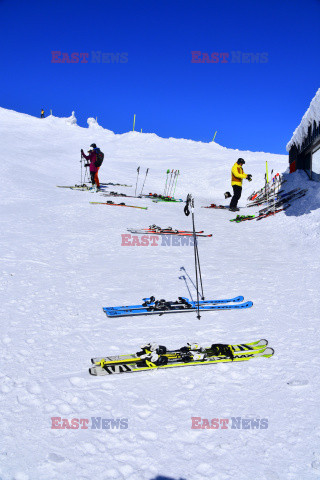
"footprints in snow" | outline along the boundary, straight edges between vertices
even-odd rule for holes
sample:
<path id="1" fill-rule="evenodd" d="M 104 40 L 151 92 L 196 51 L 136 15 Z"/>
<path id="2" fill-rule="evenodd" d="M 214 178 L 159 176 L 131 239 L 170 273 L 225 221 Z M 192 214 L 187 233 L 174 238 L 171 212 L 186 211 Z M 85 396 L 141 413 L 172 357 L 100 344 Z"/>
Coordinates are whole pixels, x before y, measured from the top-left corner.
<path id="1" fill-rule="evenodd" d="M 55 463 L 63 463 L 65 460 L 66 459 L 62 456 L 55 453 L 50 453 L 48 457 L 48 460 Z"/>

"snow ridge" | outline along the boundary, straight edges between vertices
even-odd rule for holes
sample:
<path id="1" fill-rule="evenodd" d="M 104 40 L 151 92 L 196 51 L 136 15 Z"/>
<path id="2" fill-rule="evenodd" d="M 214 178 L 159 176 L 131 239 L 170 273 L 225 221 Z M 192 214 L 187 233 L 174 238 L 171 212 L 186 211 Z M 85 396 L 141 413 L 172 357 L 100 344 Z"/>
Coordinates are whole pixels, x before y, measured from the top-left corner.
<path id="1" fill-rule="evenodd" d="M 286 150 L 289 152 L 291 148 L 294 144 L 298 147 L 300 146 L 305 138 L 308 134 L 308 130 L 309 126 L 313 124 L 313 122 L 320 123 L 320 87 L 312 100 L 309 107 L 305 113 L 299 125 L 294 132 L 292 137 L 286 146 Z"/>

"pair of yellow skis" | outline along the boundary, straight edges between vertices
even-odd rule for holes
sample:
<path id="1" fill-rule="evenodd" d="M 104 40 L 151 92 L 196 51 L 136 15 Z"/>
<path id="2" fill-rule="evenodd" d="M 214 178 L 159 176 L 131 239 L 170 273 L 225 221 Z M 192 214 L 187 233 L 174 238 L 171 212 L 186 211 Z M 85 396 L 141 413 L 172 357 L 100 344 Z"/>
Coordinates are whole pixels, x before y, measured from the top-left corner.
<path id="1" fill-rule="evenodd" d="M 210 355 L 210 347 L 206 348 L 207 357 L 203 360 L 187 362 L 181 361 L 181 353 L 178 351 L 169 351 L 161 356 L 168 357 L 168 364 L 158 366 L 150 362 L 140 366 L 141 359 L 136 354 L 93 358 L 92 362 L 94 365 L 89 369 L 89 374 L 97 376 L 103 376 L 113 374 L 127 373 L 150 370 L 151 369 L 159 369 L 180 367 L 231 362 L 247 361 L 253 358 L 263 357 L 268 358 L 274 354 L 274 350 L 268 346 L 267 340 L 262 339 L 257 341 L 243 344 L 230 345 L 234 357 L 233 359 L 225 355 L 218 356 Z"/>

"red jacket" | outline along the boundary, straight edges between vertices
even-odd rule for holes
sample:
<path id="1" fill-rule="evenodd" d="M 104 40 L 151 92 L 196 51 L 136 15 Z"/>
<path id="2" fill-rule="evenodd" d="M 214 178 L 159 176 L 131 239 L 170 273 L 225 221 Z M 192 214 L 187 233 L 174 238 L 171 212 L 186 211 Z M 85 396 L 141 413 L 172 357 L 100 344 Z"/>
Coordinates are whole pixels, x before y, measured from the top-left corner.
<path id="1" fill-rule="evenodd" d="M 83 150 L 82 149 L 82 153 L 83 157 L 87 160 L 90 161 L 90 172 L 96 173 L 98 170 L 98 169 L 95 165 L 96 160 L 97 158 L 96 151 L 94 150 L 90 151 L 89 155 L 88 156 L 84 154 Z"/>

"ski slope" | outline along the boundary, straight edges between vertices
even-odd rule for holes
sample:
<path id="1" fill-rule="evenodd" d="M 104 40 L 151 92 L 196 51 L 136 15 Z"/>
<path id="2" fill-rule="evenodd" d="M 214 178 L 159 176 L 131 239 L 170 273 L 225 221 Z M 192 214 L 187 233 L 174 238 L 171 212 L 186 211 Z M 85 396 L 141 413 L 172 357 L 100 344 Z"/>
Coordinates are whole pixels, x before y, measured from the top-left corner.
<path id="1" fill-rule="evenodd" d="M 245 181 L 240 206 L 245 206 L 247 195 L 264 184 L 265 160 L 274 172 L 286 172 L 287 156 L 228 149 L 214 143 L 209 144 L 134 132 L 116 135 L 90 119 L 87 128 L 78 127 L 74 115 L 68 119 L 49 117 L 43 120 L 0 108 L 2 156 L 1 229 L 0 349 L 1 353 L 0 386 L 0 480 L 110 480 L 221 480 L 258 478 L 262 480 L 320 480 L 319 339 L 319 186 L 300 172 L 288 175 L 284 188 L 309 188 L 308 193 L 288 210 L 270 218 L 237 224 L 228 221 L 236 215 L 228 211 L 200 208 L 211 203 L 225 204 L 223 193 L 230 189 L 230 169 L 239 156 L 245 159 L 245 172 L 254 175 L 251 184 Z M 191 230 L 191 218 L 184 215 L 183 204 L 154 203 L 148 199 L 111 199 L 133 205 L 147 206 L 149 210 L 93 205 L 89 201 L 109 200 L 99 194 L 60 189 L 55 186 L 80 183 L 80 148 L 86 150 L 93 141 L 106 153 L 100 172 L 100 181 L 130 184 L 133 188 L 110 187 L 133 196 L 137 167 L 141 166 L 140 189 L 145 169 L 150 168 L 144 192 L 163 193 L 166 169 L 180 169 L 176 197 L 185 199 L 187 192 L 195 195 L 195 228 L 213 234 L 213 238 L 199 238 L 199 251 L 206 299 L 242 296 L 254 303 L 252 309 L 203 313 L 199 321 L 194 314 L 110 319 L 101 311 L 104 306 L 133 304 L 150 295 L 171 300 L 189 294 L 183 275 L 194 298 L 196 293 L 185 272 L 193 278 L 194 259 L 192 246 L 121 246 L 123 236 L 129 227 L 140 228 L 153 224 Z M 194 341 L 201 344 L 250 342 L 265 337 L 276 352 L 272 358 L 240 363 L 154 371 L 94 378 L 88 374 L 91 357 L 133 353 L 145 342 L 153 341 L 173 349 Z M 192 416 L 207 419 L 267 419 L 268 429 L 192 429 Z M 52 429 L 52 418 L 89 420 L 89 428 Z M 120 419 L 126 428 L 91 428 L 92 417 L 110 420 Z M 251 214 L 256 210 L 248 208 L 240 212 Z"/>

